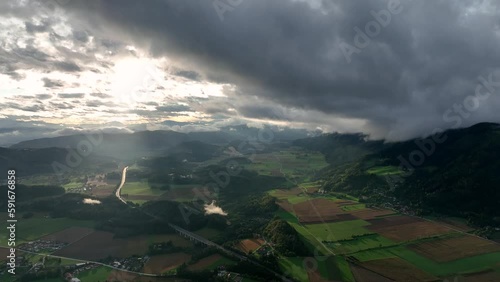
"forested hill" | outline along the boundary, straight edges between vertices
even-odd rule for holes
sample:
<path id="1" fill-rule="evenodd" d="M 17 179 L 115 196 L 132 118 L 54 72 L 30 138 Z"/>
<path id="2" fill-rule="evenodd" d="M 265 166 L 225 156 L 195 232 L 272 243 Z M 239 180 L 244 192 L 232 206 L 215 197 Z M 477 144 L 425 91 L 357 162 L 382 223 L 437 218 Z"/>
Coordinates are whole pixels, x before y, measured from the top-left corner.
<path id="1" fill-rule="evenodd" d="M 316 137 L 294 140 L 293 145 L 302 147 L 306 149 L 318 151 L 324 154 L 328 163 L 334 166 L 354 161 L 364 156 L 378 151 L 386 147 L 383 141 L 372 141 L 368 140 L 368 136 L 361 134 L 347 134 L 334 133 L 330 134 L 326 134 Z"/>
<path id="2" fill-rule="evenodd" d="M 384 144 L 364 142 L 351 138 L 352 142 L 342 143 L 337 140 L 347 140 L 337 136 L 328 136 L 309 141 L 309 146 L 314 147 L 316 143 L 321 143 L 326 154 L 338 158 L 343 155 L 342 149 L 358 151 L 358 159 L 333 165 L 331 170 L 325 177 L 324 188 L 328 190 L 348 192 L 369 201 L 383 203 L 389 203 L 395 207 L 421 214 L 437 213 L 464 217 L 479 225 L 500 225 L 500 124 L 482 123 L 468 128 L 449 130 L 441 134 L 413 140 Z M 306 140 L 300 140 L 303 144 Z"/>

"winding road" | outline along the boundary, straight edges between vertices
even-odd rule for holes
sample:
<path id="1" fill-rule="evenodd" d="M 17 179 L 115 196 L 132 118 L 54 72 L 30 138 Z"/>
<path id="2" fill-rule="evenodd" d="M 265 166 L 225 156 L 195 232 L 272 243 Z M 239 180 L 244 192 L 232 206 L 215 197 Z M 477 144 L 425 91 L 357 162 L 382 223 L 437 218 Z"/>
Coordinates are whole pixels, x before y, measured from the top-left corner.
<path id="1" fill-rule="evenodd" d="M 122 176 L 120 184 L 115 193 L 116 197 L 122 202 L 126 204 L 127 204 L 125 200 L 124 201 L 120 194 L 121 192 L 121 190 L 125 183 L 126 179 L 126 174 L 128 167 L 129 166 L 125 166 L 122 172 Z"/>
<path id="2" fill-rule="evenodd" d="M 170 227 L 171 227 L 178 232 L 187 237 L 189 237 L 203 244 L 214 247 L 224 252 L 229 255 L 237 258 L 243 261 L 247 261 L 272 273 L 277 277 L 281 278 L 283 282 L 284 281 L 291 281 L 291 280 L 273 270 L 254 261 L 248 259 L 248 257 L 239 254 L 225 248 L 224 247 L 196 234 L 182 228 L 174 224 L 168 223 Z M 124 185 L 126 180 L 126 174 L 128 166 L 123 169 L 121 182 L 115 193 L 116 197 L 125 204 L 128 205 L 126 201 L 122 199 L 121 194 L 120 196 L 121 189 Z M 152 217 L 156 219 L 162 219 L 157 216 L 152 214 L 142 211 L 147 215 Z"/>

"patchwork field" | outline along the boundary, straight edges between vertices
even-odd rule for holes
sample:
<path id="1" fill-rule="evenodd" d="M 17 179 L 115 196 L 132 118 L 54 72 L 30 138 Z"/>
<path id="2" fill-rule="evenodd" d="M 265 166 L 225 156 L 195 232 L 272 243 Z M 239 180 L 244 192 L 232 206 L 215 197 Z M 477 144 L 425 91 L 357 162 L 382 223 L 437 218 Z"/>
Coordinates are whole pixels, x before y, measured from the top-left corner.
<path id="1" fill-rule="evenodd" d="M 35 215 L 34 217 L 26 219 L 19 220 L 16 226 L 17 244 L 20 244 L 28 241 L 32 241 L 44 236 L 66 229 L 72 227 L 76 227 L 93 228 L 95 224 L 91 221 L 87 221 L 64 218 L 47 218 L 42 215 Z M 7 246 L 7 232 L 0 232 L 0 246 Z M 2 220 L 0 223 L 0 228 L 5 231 L 6 228 L 6 221 Z"/>
<path id="2" fill-rule="evenodd" d="M 222 265 L 228 265 L 235 264 L 235 262 L 219 254 L 214 254 L 207 257 L 201 259 L 195 263 L 191 265 L 188 266 L 188 269 L 192 271 L 196 271 L 208 269 L 214 269 Z"/>
<path id="3" fill-rule="evenodd" d="M 56 255 L 64 256 L 81 259 L 94 260 L 105 258 L 110 255 L 117 257 L 126 257 L 134 255 L 142 255 L 146 253 L 150 243 L 171 241 L 175 246 L 184 247 L 191 247 L 193 243 L 177 235 L 160 235 L 150 236 L 144 235 L 127 238 L 114 238 L 113 233 L 101 231 L 96 231 L 76 242 L 54 253 Z"/>
<path id="4" fill-rule="evenodd" d="M 389 239 L 397 242 L 410 241 L 422 238 L 434 236 L 454 232 L 453 230 L 448 227 L 431 222 L 427 221 L 419 221 L 417 222 L 409 223 L 390 226 L 386 226 L 380 227 L 376 225 L 370 225 L 368 229 L 381 235 Z"/>
<path id="5" fill-rule="evenodd" d="M 500 244 L 470 235 L 466 235 L 464 236 L 430 241 L 412 245 L 408 248 L 426 257 L 438 262 L 446 262 L 476 255 L 494 252 L 500 252 Z"/>
<path id="6" fill-rule="evenodd" d="M 399 258 L 389 258 L 387 259 L 375 260 L 361 263 L 362 267 L 373 271 L 383 276 L 391 279 L 395 281 L 419 282 L 424 281 L 435 281 L 439 279 L 419 269 L 413 265 Z"/>
<path id="7" fill-rule="evenodd" d="M 484 281 L 500 281 L 500 244 L 473 236 L 460 234 L 460 230 L 467 230 L 466 227 L 455 228 L 456 222 L 444 224 L 416 217 L 400 215 L 391 210 L 372 207 L 367 207 L 353 199 L 345 199 L 344 195 L 335 196 L 309 192 L 300 186 L 289 190 L 282 189 L 274 190 L 268 194 L 276 198 L 276 203 L 282 208 L 275 214 L 285 220 L 299 233 L 310 250 L 323 255 L 337 254 L 336 258 L 342 259 L 344 255 L 352 264 L 350 268 L 346 261 L 332 261 L 328 266 L 330 273 L 320 269 L 308 272 L 293 258 L 280 259 L 280 267 L 289 271 L 300 281 L 312 280 L 317 281 L 329 281 L 355 281 L 354 277 L 360 281 L 436 281 L 456 275 L 475 277 Z M 486 280 L 493 276 L 497 280 Z M 331 275 L 332 269 L 336 269 L 335 274 Z"/>
<path id="8" fill-rule="evenodd" d="M 246 239 L 241 241 L 235 246 L 235 247 L 245 253 L 249 253 L 254 251 L 264 244 L 264 240 L 260 239 Z"/>
<path id="9" fill-rule="evenodd" d="M 94 232 L 94 229 L 81 227 L 72 227 L 56 232 L 40 238 L 42 240 L 50 240 L 62 242 L 67 243 L 69 244 L 79 240 Z"/>
<path id="10" fill-rule="evenodd" d="M 244 165 L 246 169 L 253 170 L 263 175 L 284 176 L 293 181 L 310 181 L 313 175 L 328 165 L 322 153 L 310 151 L 306 152 L 298 148 L 290 148 L 285 150 L 276 151 L 272 153 L 257 154 L 252 158 L 252 163 Z"/>
<path id="11" fill-rule="evenodd" d="M 356 282 L 375 282 L 373 281 L 382 282 L 391 282 L 395 280 L 393 280 L 383 276 L 373 271 L 366 269 L 362 267 L 351 264 L 350 266 L 351 270 Z"/>
<path id="12" fill-rule="evenodd" d="M 153 274 L 164 273 L 170 270 L 174 269 L 178 267 L 184 263 L 186 263 L 191 259 L 191 255 L 180 252 L 178 253 L 166 254 L 162 255 L 158 255 L 150 257 L 150 258 L 144 267 L 144 272 Z"/>

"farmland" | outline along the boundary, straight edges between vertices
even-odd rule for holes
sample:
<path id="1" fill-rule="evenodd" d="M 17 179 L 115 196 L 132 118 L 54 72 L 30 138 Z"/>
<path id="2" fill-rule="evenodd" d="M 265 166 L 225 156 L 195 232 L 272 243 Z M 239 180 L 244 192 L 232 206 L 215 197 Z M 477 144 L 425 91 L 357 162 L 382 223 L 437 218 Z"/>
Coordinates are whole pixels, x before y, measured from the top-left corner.
<path id="1" fill-rule="evenodd" d="M 312 151 L 304 151 L 301 149 L 292 147 L 286 150 L 276 151 L 271 153 L 261 154 L 256 154 L 251 163 L 245 165 L 245 169 L 253 170 L 263 175 L 283 176 L 293 182 L 303 182 L 310 181 L 312 176 L 328 165 L 326 162 L 324 157 L 321 153 Z"/>
<path id="2" fill-rule="evenodd" d="M 31 241 L 43 236 L 71 227 L 78 227 L 90 228 L 94 227 L 94 222 L 90 221 L 77 220 L 65 218 L 48 218 L 42 215 L 37 215 L 31 218 L 21 220 L 16 224 L 17 232 L 17 243 L 19 244 L 24 242 Z M 7 246 L 7 233 L 3 231 L 0 235 L 0 246 Z M 6 222 L 2 220 L 0 227 L 4 231 L 6 227 Z"/>
<path id="3" fill-rule="evenodd" d="M 113 233 L 101 231 L 95 231 L 84 238 L 56 252 L 55 255 L 77 258 L 87 260 L 98 260 L 111 256 L 124 258 L 134 255 L 143 255 L 147 252 L 149 244 L 155 242 L 173 241 L 174 246 L 183 247 L 191 247 L 192 243 L 176 235 L 166 235 L 148 236 L 144 235 L 125 238 L 115 238 Z"/>
<path id="4" fill-rule="evenodd" d="M 360 281 L 431 281 L 456 275 L 469 279 L 477 273 L 477 277 L 496 277 L 494 273 L 500 270 L 500 244 L 465 234 L 450 224 L 445 224 L 416 217 L 398 214 L 391 210 L 367 206 L 352 199 L 342 199 L 333 194 L 321 194 L 314 190 L 310 192 L 299 184 L 297 188 L 273 190 L 268 193 L 276 198 L 276 202 L 280 208 L 276 215 L 285 220 L 299 233 L 310 250 L 326 256 L 337 253 L 336 260 L 331 260 L 328 265 L 329 272 L 322 270 L 322 261 L 317 257 L 318 270 L 310 271 L 301 264 L 305 259 L 291 258 L 281 258 L 279 267 L 292 273 L 302 281 L 323 281 L 320 279 L 335 279 L 343 281 L 354 281 L 354 277 Z"/>
<path id="5" fill-rule="evenodd" d="M 245 239 L 241 241 L 235 246 L 235 247 L 245 253 L 249 253 L 254 251 L 260 247 L 265 242 L 261 239 Z"/>
<path id="6" fill-rule="evenodd" d="M 160 255 L 152 256 L 145 265 L 143 270 L 145 273 L 160 274 L 167 272 L 187 262 L 191 259 L 190 255 L 180 252 L 176 253 Z"/>
<path id="7" fill-rule="evenodd" d="M 477 255 L 494 252 L 500 252 L 500 245 L 494 242 L 474 236 L 468 235 L 464 235 L 459 237 L 441 239 L 421 243 L 410 246 L 410 249 L 426 257 L 438 262 L 446 262 Z"/>
<path id="8" fill-rule="evenodd" d="M 219 254 L 214 254 L 212 255 L 211 255 L 201 259 L 194 263 L 188 266 L 189 271 L 190 270 L 195 271 L 206 269 L 214 269 L 222 265 L 232 265 L 236 263 L 232 260 L 227 258 L 226 257 Z"/>

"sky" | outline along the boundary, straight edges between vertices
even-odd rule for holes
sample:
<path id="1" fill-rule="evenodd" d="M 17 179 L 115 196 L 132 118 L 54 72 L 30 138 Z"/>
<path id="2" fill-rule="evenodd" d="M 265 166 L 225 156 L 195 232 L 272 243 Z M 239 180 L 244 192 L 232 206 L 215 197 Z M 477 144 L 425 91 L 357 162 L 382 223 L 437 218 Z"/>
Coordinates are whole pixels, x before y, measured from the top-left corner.
<path id="1" fill-rule="evenodd" d="M 500 1 L 436 1 L 360 0 L 356 1 L 296 0 L 205 0 L 96 1 L 72 0 L 22 1 L 0 1 L 0 144 L 9 144 L 29 139 L 71 134 L 96 129 L 112 132 L 130 132 L 142 130 L 212 131 L 225 126 L 245 124 L 256 127 L 266 124 L 315 131 L 348 133 L 361 132 L 373 139 L 400 140 L 425 136 L 443 129 L 469 126 L 479 122 L 500 122 L 500 14 Z"/>

